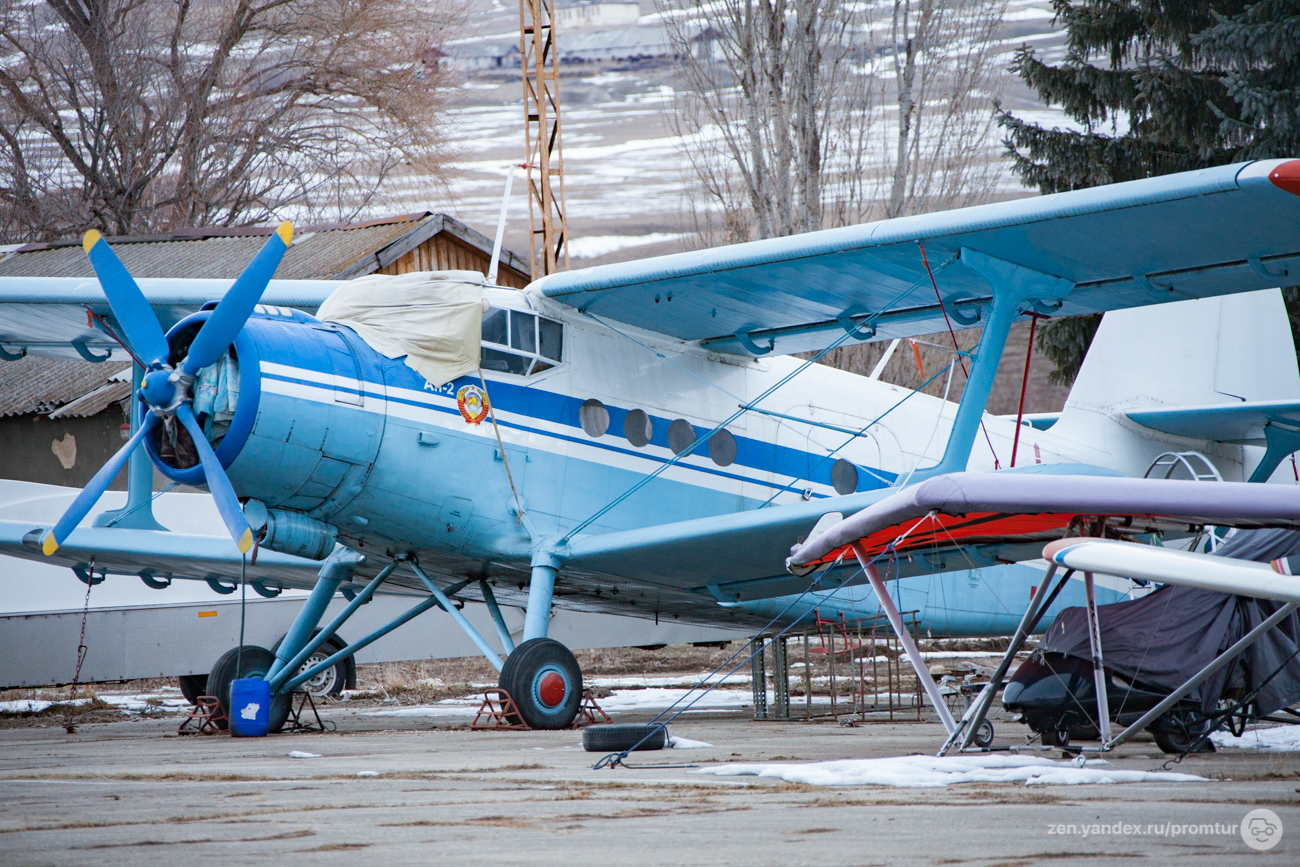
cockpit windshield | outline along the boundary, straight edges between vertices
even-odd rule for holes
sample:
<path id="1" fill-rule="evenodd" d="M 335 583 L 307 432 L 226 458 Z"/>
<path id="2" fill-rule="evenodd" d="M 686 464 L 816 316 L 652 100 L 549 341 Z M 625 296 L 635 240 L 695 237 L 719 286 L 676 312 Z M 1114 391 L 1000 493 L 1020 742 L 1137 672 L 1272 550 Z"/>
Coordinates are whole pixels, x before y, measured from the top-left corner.
<path id="1" fill-rule="evenodd" d="M 482 331 L 481 366 L 485 370 L 522 375 L 531 375 L 550 369 L 561 361 L 562 353 L 563 331 L 560 323 L 527 312 L 491 307 L 483 318 Z"/>

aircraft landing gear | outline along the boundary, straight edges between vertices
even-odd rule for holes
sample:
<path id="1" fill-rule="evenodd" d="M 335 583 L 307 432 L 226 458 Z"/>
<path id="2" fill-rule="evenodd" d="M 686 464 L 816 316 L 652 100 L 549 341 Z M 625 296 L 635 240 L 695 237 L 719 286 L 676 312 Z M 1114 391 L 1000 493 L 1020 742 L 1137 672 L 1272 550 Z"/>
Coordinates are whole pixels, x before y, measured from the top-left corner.
<path id="1" fill-rule="evenodd" d="M 568 728 L 577 716 L 583 690 L 581 670 L 572 652 L 560 642 L 547 638 L 534 638 L 519 645 L 508 657 L 500 673 L 499 686 L 510 694 L 524 723 L 534 729 L 556 730 Z"/>
<path id="2" fill-rule="evenodd" d="M 240 648 L 233 648 L 221 656 L 214 665 L 207 679 L 208 694 L 217 697 L 223 718 L 217 725 L 223 730 L 227 729 L 230 706 L 231 685 L 234 680 L 244 678 L 264 679 L 275 660 L 274 654 L 265 648 L 244 644 L 241 655 Z M 286 693 L 272 694 L 269 712 L 269 731 L 273 733 L 281 731 L 290 713 L 291 696 Z"/>

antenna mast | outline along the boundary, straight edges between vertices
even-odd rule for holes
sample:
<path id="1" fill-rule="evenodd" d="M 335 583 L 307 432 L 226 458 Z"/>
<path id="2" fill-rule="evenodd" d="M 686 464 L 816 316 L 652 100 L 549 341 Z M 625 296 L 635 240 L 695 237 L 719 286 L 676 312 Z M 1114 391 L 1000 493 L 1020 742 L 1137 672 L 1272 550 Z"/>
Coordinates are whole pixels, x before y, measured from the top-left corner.
<path id="1" fill-rule="evenodd" d="M 558 60 L 554 33 L 553 0 L 520 0 L 520 50 L 523 79 L 529 211 L 531 278 L 535 280 L 545 275 L 568 269 L 567 228 L 565 217 L 564 187 L 559 102 Z M 558 198 L 552 184 L 552 178 L 558 179 Z"/>

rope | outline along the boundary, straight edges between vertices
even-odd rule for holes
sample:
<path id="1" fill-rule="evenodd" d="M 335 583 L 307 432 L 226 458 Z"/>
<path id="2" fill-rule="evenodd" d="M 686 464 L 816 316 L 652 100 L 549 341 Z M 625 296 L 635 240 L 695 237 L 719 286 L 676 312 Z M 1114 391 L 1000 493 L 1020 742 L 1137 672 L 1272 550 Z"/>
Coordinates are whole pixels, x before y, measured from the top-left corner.
<path id="1" fill-rule="evenodd" d="M 239 639 L 237 647 L 237 655 L 236 678 L 241 678 L 243 674 L 242 665 L 242 648 L 245 642 L 246 608 L 246 592 L 247 588 L 246 575 L 247 555 L 241 552 L 241 570 L 240 583 L 241 591 L 240 626 Z"/>
<path id="2" fill-rule="evenodd" d="M 923 244 L 918 240 L 918 245 L 927 274 L 928 274 L 953 344 L 954 350 L 960 355 L 961 351 L 946 309 L 943 304 L 933 273 L 930 268 Z M 982 418 L 979 424 L 994 458 L 995 470 L 1000 469 L 999 461 Z M 964 360 L 959 361 L 969 384 L 969 373 L 966 368 Z"/>
<path id="3" fill-rule="evenodd" d="M 1024 405 L 1032 357 L 1036 326 L 1040 315 L 1031 313 L 1031 326 L 1019 400 L 1015 435 L 1013 441 L 1013 450 L 1011 456 L 1010 467 L 1015 467 L 1024 409 Z"/>
<path id="4" fill-rule="evenodd" d="M 917 389 L 911 391 L 883 413 L 871 421 L 838 447 L 824 456 L 808 470 L 807 474 L 795 478 L 790 482 L 778 490 L 767 500 L 757 508 L 764 508 L 772 503 L 776 497 L 789 490 L 798 482 L 806 480 L 811 473 L 850 444 L 908 400 L 919 392 L 927 385 L 952 368 L 952 362 L 948 363 L 931 377 L 920 385 Z M 897 485 L 897 476 L 894 481 L 889 484 Z"/>
<path id="5" fill-rule="evenodd" d="M 725 660 L 684 695 L 653 718 L 647 725 L 650 730 L 634 745 L 618 753 L 611 753 L 604 756 L 593 766 L 593 770 L 621 765 L 637 769 L 624 763 L 626 758 L 651 736 L 660 720 L 697 689 L 707 684 L 709 678 L 716 674 L 744 650 L 743 646 Z M 817 587 L 832 568 L 836 568 L 849 551 L 847 547 L 839 556 L 814 577 L 805 590 L 757 632 L 759 637 Z M 674 713 L 659 726 L 665 728 L 716 688 L 729 676 L 754 659 L 763 650 L 761 646 L 729 671 L 717 682 L 709 686 L 695 698 Z M 895 549 L 922 523 L 933 516 L 933 512 L 921 518 L 872 559 L 868 565 L 873 565 L 887 554 L 891 555 L 891 562 L 897 563 Z M 865 568 L 861 567 L 823 598 L 827 602 L 841 590 L 850 585 L 857 576 L 865 573 Z M 808 616 L 806 610 L 774 635 L 773 639 L 782 637 Z"/>
<path id="6" fill-rule="evenodd" d="M 517 525 L 522 527 L 524 519 L 524 510 L 515 486 L 509 466 L 507 453 L 503 443 L 494 411 L 492 402 L 480 366 L 479 371 L 480 382 L 483 388 L 485 401 L 487 405 L 488 412 L 498 444 L 508 482 L 517 508 Z"/>

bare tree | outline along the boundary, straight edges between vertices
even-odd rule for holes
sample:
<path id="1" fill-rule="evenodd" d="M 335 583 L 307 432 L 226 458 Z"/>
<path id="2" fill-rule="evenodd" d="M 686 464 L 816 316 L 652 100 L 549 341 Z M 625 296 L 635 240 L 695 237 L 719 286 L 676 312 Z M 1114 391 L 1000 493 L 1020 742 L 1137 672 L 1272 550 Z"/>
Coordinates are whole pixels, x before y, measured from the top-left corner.
<path id="1" fill-rule="evenodd" d="M 999 172 L 997 144 L 991 135 L 993 105 L 1005 73 L 996 62 L 996 33 L 1006 0 L 899 0 L 876 5 L 837 0 L 689 0 L 684 6 L 661 10 L 679 59 L 682 81 L 673 118 L 702 195 L 693 197 L 691 210 L 697 228 L 708 235 L 719 218 L 726 241 L 777 236 L 859 222 L 873 216 L 893 216 L 973 203 L 991 194 Z M 884 108 L 897 106 L 896 122 L 889 123 Z"/>
<path id="2" fill-rule="evenodd" d="M 678 10 L 664 9 L 666 26 L 679 58 L 683 86 L 678 92 L 677 111 L 670 121 L 688 142 L 684 152 L 707 199 L 720 208 L 727 241 L 788 235 L 823 228 L 827 198 L 840 198 L 836 172 L 827 170 L 859 148 L 872 94 L 865 77 L 847 73 L 854 60 L 852 34 L 863 26 L 861 6 L 841 0 L 693 0 Z M 696 217 L 711 218 L 708 212 L 696 209 Z"/>
<path id="3" fill-rule="evenodd" d="M 1000 162 L 992 144 L 993 103 L 1001 91 L 1006 72 L 995 59 L 1000 47 L 995 35 L 1006 6 L 1005 0 L 894 0 L 890 20 L 890 58 L 897 115 L 894 133 L 894 154 L 884 215 L 890 217 L 972 204 L 990 196 L 1000 173 Z"/>
<path id="4" fill-rule="evenodd" d="M 435 167 L 444 144 L 432 122 L 447 83 L 436 46 L 460 17 L 459 0 L 431 5 L 413 0 L 0 0 L 0 232 L 15 238 L 52 237 L 93 226 L 113 235 L 155 231 L 186 225 L 233 225 L 259 222 L 289 210 L 302 218 L 326 214 L 345 219 L 364 207 L 398 166 Z"/>

